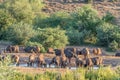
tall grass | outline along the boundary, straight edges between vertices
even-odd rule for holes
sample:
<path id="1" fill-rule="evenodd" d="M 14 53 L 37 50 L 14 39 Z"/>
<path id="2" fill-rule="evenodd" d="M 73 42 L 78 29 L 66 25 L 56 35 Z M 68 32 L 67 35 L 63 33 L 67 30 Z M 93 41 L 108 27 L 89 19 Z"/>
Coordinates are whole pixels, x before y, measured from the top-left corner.
<path id="1" fill-rule="evenodd" d="M 82 68 L 78 69 L 75 71 L 68 70 L 63 74 L 55 72 L 50 72 L 48 71 L 42 74 L 38 73 L 40 74 L 30 74 L 16 73 L 16 75 L 13 75 L 15 76 L 11 79 L 9 80 L 120 80 L 120 76 L 119 73 L 118 73 L 115 71 L 111 70 L 111 68 L 109 67 L 105 67 L 107 68 L 101 68 L 97 70 L 89 70 Z"/>

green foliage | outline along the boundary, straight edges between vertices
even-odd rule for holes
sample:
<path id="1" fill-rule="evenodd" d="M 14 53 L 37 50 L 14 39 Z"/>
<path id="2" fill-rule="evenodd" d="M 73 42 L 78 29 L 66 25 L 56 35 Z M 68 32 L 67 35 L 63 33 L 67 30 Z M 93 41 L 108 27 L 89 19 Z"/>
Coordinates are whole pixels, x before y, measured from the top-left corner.
<path id="1" fill-rule="evenodd" d="M 38 14 L 35 18 L 33 24 L 35 27 L 35 29 L 39 28 L 43 28 L 48 27 L 47 18 L 50 17 L 46 14 L 42 12 Z"/>
<path id="2" fill-rule="evenodd" d="M 29 41 L 29 39 L 35 35 L 35 31 L 34 31 L 32 26 L 28 24 L 26 24 L 22 22 L 19 23 L 15 24 L 14 24 L 9 27 L 4 36 L 4 39 L 9 40 L 16 44 L 20 44 L 25 45 L 25 43 Z"/>
<path id="3" fill-rule="evenodd" d="M 15 19 L 11 17 L 13 16 L 9 15 L 10 14 L 6 11 L 2 9 L 0 9 L 0 39 L 4 38 L 3 37 L 4 31 L 6 31 L 6 30 L 9 26 L 15 22 Z"/>
<path id="4" fill-rule="evenodd" d="M 65 36 L 65 31 L 60 29 L 61 28 L 50 28 L 40 29 L 39 27 L 37 34 L 32 40 L 34 43 L 34 41 L 39 43 L 42 44 L 45 49 L 48 49 L 49 47 L 56 48 L 61 48 L 66 46 L 67 43 L 68 45 L 68 39 L 66 35 Z"/>
<path id="5" fill-rule="evenodd" d="M 80 45 L 83 41 L 83 37 L 84 35 L 77 30 L 71 29 L 73 30 L 68 30 L 67 32 L 68 38 L 70 45 Z"/>
<path id="6" fill-rule="evenodd" d="M 85 0 L 86 3 L 92 3 L 94 1 L 92 0 Z"/>
<path id="7" fill-rule="evenodd" d="M 23 22 L 32 24 L 33 20 L 37 14 L 39 14 L 40 11 L 43 6 L 43 3 L 42 2 L 44 1 L 40 0 L 7 0 L 3 2 L 0 6 L 3 10 L 4 9 L 9 12 L 9 14 L 13 16 L 16 20 L 17 22 L 21 22 L 22 21 Z"/>
<path id="8" fill-rule="evenodd" d="M 109 47 L 109 49 L 113 50 L 111 51 L 116 51 L 118 48 L 118 44 L 115 40 L 111 42 L 108 47 Z"/>
<path id="9" fill-rule="evenodd" d="M 114 40 L 119 43 L 120 41 L 120 30 L 118 26 L 113 25 L 109 23 L 103 23 L 97 27 L 97 36 L 99 40 L 99 44 L 104 45 L 102 46 L 107 46 Z"/>
<path id="10" fill-rule="evenodd" d="M 86 79 L 91 80 L 115 80 L 119 79 L 118 75 L 119 76 L 116 72 L 112 70 L 108 67 L 106 68 L 101 68 L 97 70 L 93 70 L 89 71 L 84 75 L 86 75 Z"/>
<path id="11" fill-rule="evenodd" d="M 28 0 L 32 8 L 32 10 L 36 13 L 34 14 L 38 14 L 43 7 L 44 7 L 43 0 Z"/>
<path id="12" fill-rule="evenodd" d="M 39 21 L 37 19 L 37 22 L 38 23 L 34 24 L 40 28 L 50 27 L 48 26 L 50 26 L 54 28 L 58 26 L 59 26 L 63 29 L 67 29 L 73 25 L 71 22 L 72 22 L 70 16 L 70 14 L 66 12 L 62 11 L 61 11 L 54 13 L 49 16 L 46 17 L 46 16 L 47 15 L 42 15 L 45 16 L 44 20 L 43 18 L 42 20 L 44 21 L 41 21 L 41 16 L 39 19 L 38 17 Z"/>
<path id="13" fill-rule="evenodd" d="M 98 16 L 97 11 L 92 8 L 92 6 L 88 5 L 86 6 L 81 7 L 83 8 L 78 8 L 78 9 L 70 15 L 73 16 L 74 20 L 75 21 L 77 26 L 78 26 L 79 31 L 81 31 L 85 30 L 90 31 L 95 34 L 96 32 L 95 27 L 96 29 L 96 27 L 99 23 L 100 20 Z"/>
<path id="14" fill-rule="evenodd" d="M 105 16 L 102 17 L 102 21 L 105 22 L 109 23 L 113 23 L 113 22 L 115 18 L 111 13 L 107 12 Z"/>
<path id="15" fill-rule="evenodd" d="M 0 61 L 0 79 L 3 80 L 12 80 L 12 79 L 15 75 L 16 71 L 11 67 L 9 66 L 11 63 L 10 56 L 5 57 L 5 60 Z M 1 56 L 0 55 L 0 57 L 1 57 Z"/>
<path id="16" fill-rule="evenodd" d="M 11 15 L 15 18 L 17 22 L 21 22 L 22 21 L 26 23 L 32 23 L 32 20 L 34 17 L 35 16 L 33 11 L 32 10 L 32 9 L 30 5 L 27 1 L 28 0 L 9 0 L 11 1 L 7 0 L 4 5 L 5 9 L 8 10 Z"/>
<path id="17" fill-rule="evenodd" d="M 112 69 L 108 67 L 106 68 L 101 68 L 97 70 L 89 70 L 82 68 L 78 69 L 74 71 L 67 70 L 67 71 L 63 73 L 65 74 L 63 74 L 59 72 L 53 72 L 55 71 L 49 72 L 51 71 L 46 71 L 46 72 L 42 74 L 40 73 L 32 75 L 34 74 L 31 74 L 16 73 L 15 74 L 14 76 L 12 76 L 12 73 L 10 77 L 11 77 L 13 78 L 8 78 L 8 76 L 4 78 L 6 80 L 5 78 L 7 78 L 7 80 L 120 80 L 118 79 L 120 78 L 118 73 L 112 70 Z"/>
<path id="18" fill-rule="evenodd" d="M 97 40 L 96 34 L 97 32 L 96 33 L 96 28 L 100 23 L 101 21 L 99 17 L 98 16 L 97 11 L 93 9 L 90 5 L 86 5 L 88 6 L 83 6 L 82 8 L 78 8 L 75 12 L 71 13 L 72 18 L 75 25 L 73 26 L 76 26 L 76 30 L 80 31 L 77 33 L 81 34 L 81 37 L 79 41 L 81 40 L 82 42 L 81 43 L 85 42 L 84 43 L 96 44 Z"/>

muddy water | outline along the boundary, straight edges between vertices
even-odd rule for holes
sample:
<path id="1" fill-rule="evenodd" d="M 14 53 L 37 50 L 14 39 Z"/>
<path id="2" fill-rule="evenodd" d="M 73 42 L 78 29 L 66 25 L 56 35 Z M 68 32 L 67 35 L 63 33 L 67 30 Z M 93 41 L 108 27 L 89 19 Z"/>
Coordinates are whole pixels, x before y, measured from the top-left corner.
<path id="1" fill-rule="evenodd" d="M 29 66 L 25 63 L 23 63 L 18 65 L 21 67 L 27 67 Z M 50 67 L 49 67 L 48 63 L 46 67 L 47 68 L 56 68 L 55 65 L 50 65 Z M 72 67 L 68 69 L 74 70 L 78 69 L 76 67 Z M 37 64 L 34 64 L 35 65 L 31 67 L 35 68 L 38 68 Z M 99 69 L 99 67 L 95 66 L 92 68 L 96 70 L 97 69 Z M 11 66 L 16 66 L 16 64 L 12 64 Z M 44 67 L 43 65 L 42 67 Z M 67 68 L 68 68 L 68 67 L 67 66 Z"/>

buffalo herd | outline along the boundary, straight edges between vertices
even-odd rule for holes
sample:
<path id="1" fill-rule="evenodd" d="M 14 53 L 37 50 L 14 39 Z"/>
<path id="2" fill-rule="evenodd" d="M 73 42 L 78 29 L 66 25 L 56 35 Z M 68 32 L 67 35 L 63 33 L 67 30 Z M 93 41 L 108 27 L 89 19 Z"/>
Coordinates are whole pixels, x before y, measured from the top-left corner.
<path id="1" fill-rule="evenodd" d="M 38 67 L 46 67 L 48 64 L 50 68 L 52 64 L 53 65 L 56 67 L 64 68 L 69 67 L 71 67 L 71 61 L 72 63 L 74 58 L 75 66 L 78 67 L 93 67 L 95 65 L 99 66 L 103 64 L 103 62 L 102 53 L 103 53 L 101 48 L 96 48 L 90 49 L 86 47 L 81 49 L 82 48 L 66 48 L 58 49 L 48 48 L 48 49 L 47 53 L 51 54 L 55 54 L 55 56 L 53 56 L 53 58 L 47 62 L 46 60 L 47 60 L 44 55 L 45 54 L 43 54 L 39 51 L 41 51 L 41 48 L 37 46 L 31 46 L 33 47 L 27 46 L 29 47 L 25 47 L 24 50 L 23 48 L 24 52 L 31 53 L 28 57 L 27 65 L 30 66 L 34 66 L 36 63 Z M 19 46 L 16 45 L 14 46 L 11 45 L 7 47 L 5 51 L 5 53 L 20 53 L 20 49 Z M 20 57 L 17 55 L 12 55 L 11 57 L 11 61 L 17 65 L 19 66 L 20 62 Z M 0 61 L 5 59 L 6 56 L 2 56 L 1 58 L 0 56 Z M 116 56 L 119 56 L 120 54 L 118 53 L 117 52 Z"/>

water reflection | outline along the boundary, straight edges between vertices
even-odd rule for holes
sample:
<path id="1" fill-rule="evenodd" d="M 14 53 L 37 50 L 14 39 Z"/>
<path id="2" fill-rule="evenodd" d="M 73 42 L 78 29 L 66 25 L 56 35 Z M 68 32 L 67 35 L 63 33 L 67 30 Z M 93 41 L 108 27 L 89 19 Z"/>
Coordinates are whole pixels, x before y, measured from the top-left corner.
<path id="1" fill-rule="evenodd" d="M 25 64 L 19 64 L 20 67 L 28 67 L 27 63 L 23 63 Z M 46 67 L 49 68 L 56 68 L 55 65 L 50 65 L 50 67 L 49 67 L 48 63 Z M 68 69 L 74 70 L 78 69 L 76 67 L 72 67 Z M 99 69 L 99 67 L 95 66 L 92 68 L 96 70 L 97 69 Z M 31 67 L 37 68 L 38 67 L 37 64 L 33 64 L 35 65 Z M 16 64 L 11 64 L 13 65 L 9 65 L 12 66 L 16 66 Z M 42 67 L 43 67 L 43 66 L 42 65 Z"/>

